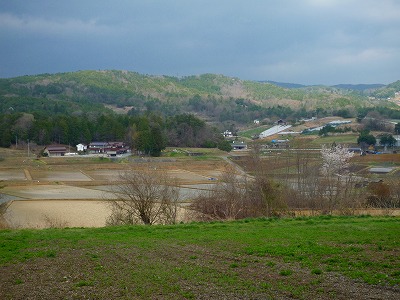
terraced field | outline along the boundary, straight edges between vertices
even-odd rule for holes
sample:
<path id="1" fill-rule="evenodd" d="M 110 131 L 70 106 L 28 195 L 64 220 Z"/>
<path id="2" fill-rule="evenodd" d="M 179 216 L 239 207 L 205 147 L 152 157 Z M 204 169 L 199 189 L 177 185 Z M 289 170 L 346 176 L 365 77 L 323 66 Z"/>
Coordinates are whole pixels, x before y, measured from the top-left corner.
<path id="1" fill-rule="evenodd" d="M 174 178 L 180 189 L 180 198 L 182 202 L 189 201 L 200 192 L 209 188 L 214 182 L 209 180 L 218 178 L 227 163 L 221 159 L 204 160 L 188 159 L 144 159 L 132 158 L 117 160 L 103 159 L 90 157 L 84 158 L 79 157 L 45 158 L 40 159 L 24 157 L 25 152 L 6 150 L 2 149 L 4 158 L 0 163 L 0 180 L 2 180 L 2 201 L 10 201 L 5 217 L 12 227 L 24 227 L 37 228 L 48 227 L 49 223 L 65 225 L 71 227 L 95 227 L 104 226 L 110 211 L 104 200 L 116 198 L 109 192 L 112 185 L 117 183 L 119 174 L 128 168 L 133 168 L 138 170 L 151 168 L 166 172 L 170 177 Z"/>

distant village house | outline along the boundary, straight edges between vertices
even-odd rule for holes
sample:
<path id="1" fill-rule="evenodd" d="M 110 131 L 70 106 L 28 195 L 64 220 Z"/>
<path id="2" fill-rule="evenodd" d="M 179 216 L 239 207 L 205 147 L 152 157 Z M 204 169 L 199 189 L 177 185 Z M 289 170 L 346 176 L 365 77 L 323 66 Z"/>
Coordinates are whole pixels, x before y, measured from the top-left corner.
<path id="1" fill-rule="evenodd" d="M 122 142 L 91 142 L 87 147 L 87 151 L 91 154 L 106 154 L 111 156 L 115 156 L 119 154 L 127 153 L 130 149 Z"/>
<path id="2" fill-rule="evenodd" d="M 84 144 L 79 143 L 81 144 L 76 145 L 76 148 L 78 152 L 85 152 L 87 150 L 88 146 Z"/>
<path id="3" fill-rule="evenodd" d="M 66 154 L 67 150 L 65 146 L 57 145 L 49 145 L 51 146 L 47 146 L 44 150 L 43 153 L 49 157 L 52 157 L 63 156 Z"/>
<path id="4" fill-rule="evenodd" d="M 226 130 L 221 134 L 225 137 L 233 137 L 233 135 L 231 131 Z"/>

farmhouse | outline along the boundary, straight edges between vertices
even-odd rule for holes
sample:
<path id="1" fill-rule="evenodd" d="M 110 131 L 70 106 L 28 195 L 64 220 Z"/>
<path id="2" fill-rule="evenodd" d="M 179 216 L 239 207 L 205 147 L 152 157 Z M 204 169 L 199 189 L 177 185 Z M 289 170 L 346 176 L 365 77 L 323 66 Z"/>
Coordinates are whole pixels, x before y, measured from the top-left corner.
<path id="1" fill-rule="evenodd" d="M 87 148 L 89 153 L 94 154 L 98 154 L 102 153 L 103 154 L 107 154 L 112 156 L 116 156 L 118 154 L 128 153 L 129 149 L 123 142 L 93 142 L 89 144 Z"/>
<path id="2" fill-rule="evenodd" d="M 104 150 L 109 147 L 109 144 L 106 142 L 91 142 L 88 146 L 87 148 L 88 152 L 94 154 L 99 153 L 103 153 L 107 152 Z"/>
<path id="3" fill-rule="evenodd" d="M 126 145 L 122 142 L 109 142 L 107 148 L 105 148 L 105 153 L 106 153 L 111 156 L 115 156 L 119 154 L 127 153 L 129 150 L 129 148 L 125 146 Z"/>
<path id="4" fill-rule="evenodd" d="M 45 148 L 43 152 L 44 153 L 48 156 L 51 157 L 59 156 L 63 156 L 66 154 L 67 150 L 65 146 L 57 145 L 50 145 Z"/>

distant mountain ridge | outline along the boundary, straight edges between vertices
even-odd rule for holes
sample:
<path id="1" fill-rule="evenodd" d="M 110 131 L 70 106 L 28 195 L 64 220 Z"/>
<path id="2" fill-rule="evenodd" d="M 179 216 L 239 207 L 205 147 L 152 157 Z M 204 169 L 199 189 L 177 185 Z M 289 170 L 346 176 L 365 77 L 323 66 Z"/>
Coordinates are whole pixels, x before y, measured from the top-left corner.
<path id="1" fill-rule="evenodd" d="M 273 108 L 296 110 L 309 110 L 322 109 L 331 111 L 346 108 L 370 107 L 375 105 L 374 100 L 367 97 L 362 93 L 367 89 L 375 88 L 376 94 L 381 99 L 385 99 L 397 91 L 400 81 L 391 84 L 387 86 L 379 85 L 339 85 L 335 87 L 319 86 L 308 86 L 288 83 L 251 81 L 214 74 L 206 74 L 181 77 L 145 75 L 135 72 L 116 70 L 97 71 L 87 70 L 85 71 L 51 74 L 44 74 L 0 79 L 0 114 L 11 110 L 18 112 L 45 111 L 79 113 L 83 111 L 101 111 L 108 110 L 112 107 L 121 108 L 132 108 L 136 114 L 145 111 L 159 110 L 164 113 L 173 114 L 179 112 L 193 112 L 211 120 L 217 118 L 224 120 L 239 116 L 242 112 Z M 380 101 L 379 106 L 384 102 Z M 252 117 L 256 116 L 255 112 Z"/>
<path id="2" fill-rule="evenodd" d="M 370 90 L 374 90 L 385 87 L 387 85 L 381 84 L 338 84 L 336 85 L 328 86 L 330 87 L 337 88 L 347 90 L 363 91 Z M 318 85 L 306 85 L 293 83 L 279 82 L 273 81 L 267 80 L 269 81 L 260 81 L 262 82 L 266 82 L 280 87 L 292 89 L 311 87 L 320 86 Z"/>
<path id="3" fill-rule="evenodd" d="M 298 84 L 294 83 L 290 83 L 280 82 L 273 81 L 267 80 L 269 81 L 262 81 L 260 82 L 265 82 L 279 86 L 285 88 L 291 88 L 289 89 L 296 88 L 303 88 L 308 86 L 306 85 Z"/>
<path id="4" fill-rule="evenodd" d="M 374 90 L 385 87 L 387 85 L 381 84 L 338 84 L 338 85 L 331 86 L 333 87 L 343 89 L 354 90 L 361 91 L 370 90 Z"/>

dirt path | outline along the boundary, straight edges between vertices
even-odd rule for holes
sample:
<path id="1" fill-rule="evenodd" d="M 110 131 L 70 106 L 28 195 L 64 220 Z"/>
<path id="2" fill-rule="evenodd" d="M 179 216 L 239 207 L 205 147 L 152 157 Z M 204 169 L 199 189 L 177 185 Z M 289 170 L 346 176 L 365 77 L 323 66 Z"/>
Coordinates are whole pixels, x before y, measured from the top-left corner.
<path id="1" fill-rule="evenodd" d="M 24 169 L 24 172 L 26 179 L 31 181 L 32 179 L 32 177 L 29 171 L 30 170 Z"/>

